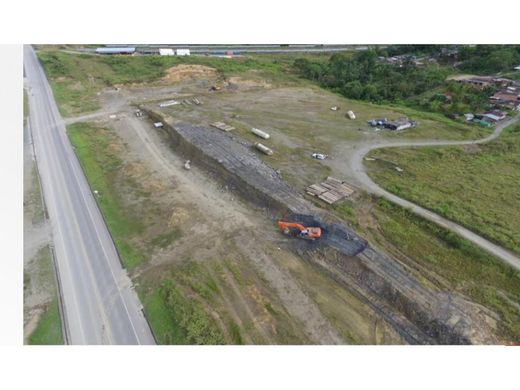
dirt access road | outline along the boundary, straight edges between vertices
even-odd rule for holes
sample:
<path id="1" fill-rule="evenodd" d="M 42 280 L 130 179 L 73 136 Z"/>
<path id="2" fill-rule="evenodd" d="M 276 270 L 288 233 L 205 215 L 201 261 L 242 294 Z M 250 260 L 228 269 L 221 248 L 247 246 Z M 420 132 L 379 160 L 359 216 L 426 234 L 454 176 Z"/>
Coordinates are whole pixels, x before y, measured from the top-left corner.
<path id="1" fill-rule="evenodd" d="M 374 143 L 363 142 L 359 143 L 342 144 L 337 147 L 337 155 L 346 155 L 350 157 L 346 160 L 337 159 L 328 161 L 329 166 L 338 171 L 352 182 L 367 192 L 383 197 L 388 200 L 412 211 L 416 214 L 449 230 L 467 239 L 481 248 L 494 255 L 517 270 L 520 270 L 520 258 L 509 251 L 464 227 L 437 214 L 405 199 L 399 197 L 385 190 L 375 183 L 368 175 L 363 162 L 364 157 L 371 151 L 375 149 L 391 147 L 443 146 L 457 146 L 487 143 L 497 138 L 506 127 L 520 120 L 520 114 L 497 125 L 493 133 L 483 139 L 464 141 L 432 140 L 385 140 Z"/>

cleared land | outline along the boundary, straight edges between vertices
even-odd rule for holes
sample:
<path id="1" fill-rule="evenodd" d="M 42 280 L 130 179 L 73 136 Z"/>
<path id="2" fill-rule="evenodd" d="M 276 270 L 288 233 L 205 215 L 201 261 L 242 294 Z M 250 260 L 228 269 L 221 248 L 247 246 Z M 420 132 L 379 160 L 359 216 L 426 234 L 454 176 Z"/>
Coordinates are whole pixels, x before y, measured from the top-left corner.
<path id="1" fill-rule="evenodd" d="M 520 184 L 520 125 L 514 125 L 504 131 L 501 137 L 488 144 L 457 147 L 393 148 L 377 150 L 369 154 L 382 160 L 366 161 L 370 176 L 379 184 L 389 191 L 434 211 L 477 232 L 495 242 L 520 254 L 520 195 L 518 191 Z M 403 172 L 396 172 L 394 163 L 403 169 Z"/>
<path id="2" fill-rule="evenodd" d="M 353 199 L 334 206 L 336 213 L 350 223 L 367 238 L 411 267 L 420 278 L 434 284 L 463 294 L 484 307 L 492 310 L 495 314 L 490 314 L 498 329 L 497 333 L 502 340 L 517 343 L 520 339 L 520 275 L 490 255 L 468 242 L 428 221 L 416 216 L 410 212 L 383 199 L 375 199 L 363 193 Z"/>
<path id="3" fill-rule="evenodd" d="M 136 119 L 127 104 L 156 104 L 164 100 L 197 97 L 203 105 L 186 104 L 163 109 L 174 120 L 206 125 L 215 121 L 223 121 L 235 127 L 240 138 L 257 141 L 248 131 L 253 126 L 268 131 L 273 137 L 266 143 L 276 151 L 273 157 L 261 157 L 297 189 L 322 180 L 331 172 L 327 165 L 309 157 L 315 151 L 328 153 L 338 162 L 343 156 L 335 151 L 356 142 L 371 142 L 384 137 L 468 139 L 481 137 L 489 132 L 474 126 L 460 125 L 440 117 L 397 107 L 384 107 L 350 101 L 300 80 L 290 73 L 289 62 L 262 59 L 240 60 L 201 58 L 108 57 L 77 55 L 51 51 L 39 54 L 45 64 L 63 114 L 73 115 L 90 111 L 93 106 L 78 104 L 70 100 L 76 87 L 80 98 L 102 109 L 99 122 L 69 126 L 69 133 L 93 189 L 99 192 L 97 199 L 123 260 L 129 269 L 158 342 L 175 344 L 222 343 L 238 344 L 263 343 L 288 344 L 338 342 L 366 344 L 404 342 L 391 327 L 369 307 L 341 285 L 292 253 L 271 222 L 259 211 L 244 204 L 231 193 L 197 170 L 196 160 L 191 171 L 182 170 L 184 161 L 167 149 L 167 136 L 155 132 L 147 119 Z M 502 342 L 518 341 L 518 301 L 517 278 L 480 251 L 389 205 L 360 197 L 337 206 L 335 211 L 377 244 L 403 262 L 425 284 L 464 294 L 483 306 L 472 304 L 483 313 Z M 419 128 L 396 133 L 376 132 L 365 121 L 374 117 L 395 118 L 404 114 L 420 121 Z M 215 68 L 217 73 L 166 79 L 166 75 L 176 74 L 178 64 L 199 64 Z M 469 259 L 473 271 L 461 276 L 460 265 L 466 267 Z M 344 116 L 350 108 L 359 118 L 352 122 Z M 211 93 L 209 87 L 217 82 L 223 88 Z M 117 118 L 108 121 L 107 114 L 117 110 Z M 479 288 L 478 279 L 486 281 L 486 289 Z M 333 105 L 340 106 L 340 111 L 330 111 Z"/>
<path id="4" fill-rule="evenodd" d="M 211 184 L 206 177 L 193 170 L 185 174 L 181 162 L 171 155 L 176 167 L 174 172 L 164 170 L 142 145 L 142 141 L 134 134 L 125 119 L 120 119 L 110 131 L 108 124 L 77 124 L 69 127 L 69 133 L 92 187 L 99 191 L 98 201 L 124 261 L 129 268 L 155 334 L 160 343 L 179 344 L 297 344 L 318 343 L 328 340 L 321 333 L 333 325 L 346 343 L 399 343 L 400 339 L 374 312 L 334 282 L 315 274 L 315 270 L 283 248 L 284 240 L 270 221 L 251 211 L 224 188 Z M 123 215 L 114 213 L 114 209 L 129 211 Z M 140 229 L 134 230 L 121 227 L 139 225 Z M 306 281 L 320 281 L 317 286 Z"/>

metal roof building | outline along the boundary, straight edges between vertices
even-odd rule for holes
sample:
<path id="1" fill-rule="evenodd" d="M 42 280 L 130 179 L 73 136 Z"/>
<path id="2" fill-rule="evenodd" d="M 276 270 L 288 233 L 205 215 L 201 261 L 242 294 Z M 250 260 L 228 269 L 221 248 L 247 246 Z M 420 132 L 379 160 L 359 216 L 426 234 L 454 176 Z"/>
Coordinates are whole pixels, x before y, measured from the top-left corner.
<path id="1" fill-rule="evenodd" d="M 135 48 L 133 47 L 100 47 L 96 49 L 96 53 L 101 54 L 131 54 L 135 53 Z"/>
<path id="2" fill-rule="evenodd" d="M 169 48 L 160 48 L 159 50 L 159 54 L 162 56 L 171 56 L 175 55 L 175 53 L 173 49 Z"/>

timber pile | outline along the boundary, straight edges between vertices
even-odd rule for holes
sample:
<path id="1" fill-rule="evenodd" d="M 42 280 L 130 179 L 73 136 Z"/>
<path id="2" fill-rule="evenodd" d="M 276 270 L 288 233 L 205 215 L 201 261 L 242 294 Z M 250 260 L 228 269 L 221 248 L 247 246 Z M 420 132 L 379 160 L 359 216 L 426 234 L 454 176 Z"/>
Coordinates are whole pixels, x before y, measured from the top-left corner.
<path id="1" fill-rule="evenodd" d="M 348 196 L 352 195 L 354 189 L 347 184 L 335 178 L 329 176 L 325 181 L 319 184 L 314 184 L 306 188 L 306 192 L 312 196 L 316 196 L 324 201 L 329 204 L 332 204 Z"/>
<path id="2" fill-rule="evenodd" d="M 235 129 L 233 126 L 228 125 L 223 122 L 213 122 L 215 123 L 211 123 L 211 126 L 221 130 L 227 132 L 231 131 Z"/>

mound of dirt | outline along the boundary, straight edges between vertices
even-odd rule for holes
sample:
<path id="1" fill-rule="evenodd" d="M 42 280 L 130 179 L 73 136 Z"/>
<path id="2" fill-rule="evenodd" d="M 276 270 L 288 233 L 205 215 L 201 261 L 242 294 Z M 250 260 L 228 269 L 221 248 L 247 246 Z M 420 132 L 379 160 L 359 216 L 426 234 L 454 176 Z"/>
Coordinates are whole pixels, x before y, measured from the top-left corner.
<path id="1" fill-rule="evenodd" d="M 162 80 L 171 83 L 200 79 L 213 79 L 217 77 L 219 72 L 214 68 L 202 65 L 186 64 L 181 64 L 170 68 L 166 72 L 166 76 L 164 76 Z"/>

